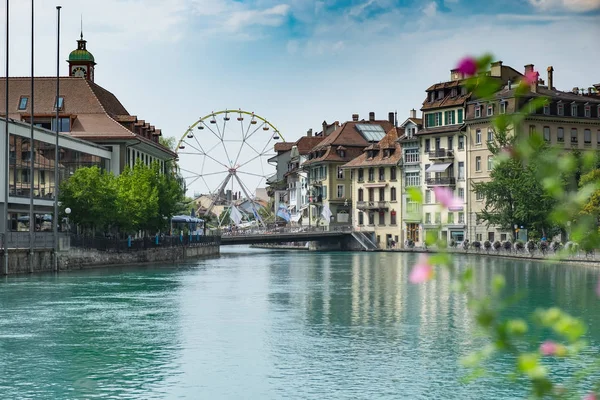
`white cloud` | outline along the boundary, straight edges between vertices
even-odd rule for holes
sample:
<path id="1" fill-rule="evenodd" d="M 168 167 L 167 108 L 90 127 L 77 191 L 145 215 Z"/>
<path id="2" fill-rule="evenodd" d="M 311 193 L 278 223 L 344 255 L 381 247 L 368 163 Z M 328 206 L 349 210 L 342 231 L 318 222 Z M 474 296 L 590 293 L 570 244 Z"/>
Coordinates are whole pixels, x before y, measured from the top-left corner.
<path id="1" fill-rule="evenodd" d="M 542 11 L 562 10 L 576 12 L 587 12 L 595 10 L 600 8 L 600 0 L 529 0 L 530 4 Z"/>
<path id="2" fill-rule="evenodd" d="M 232 12 L 225 22 L 228 31 L 237 32 L 251 25 L 278 26 L 282 24 L 290 10 L 290 6 L 285 4 L 281 4 L 262 10 L 244 10 Z"/>
<path id="3" fill-rule="evenodd" d="M 437 12 L 437 3 L 432 1 L 433 2 L 428 3 L 423 9 L 423 13 L 428 17 L 432 17 L 436 16 Z"/>

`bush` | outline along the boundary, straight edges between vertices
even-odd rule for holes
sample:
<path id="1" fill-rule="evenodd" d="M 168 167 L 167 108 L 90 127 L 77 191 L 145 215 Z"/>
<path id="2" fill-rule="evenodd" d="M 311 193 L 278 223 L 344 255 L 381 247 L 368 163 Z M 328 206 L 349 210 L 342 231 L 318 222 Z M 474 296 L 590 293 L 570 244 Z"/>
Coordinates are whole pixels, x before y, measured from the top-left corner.
<path id="1" fill-rule="evenodd" d="M 448 247 L 455 248 L 457 244 L 455 240 L 451 239 L 448 244 L 450 246 Z"/>
<path id="2" fill-rule="evenodd" d="M 488 240 L 486 240 L 483 245 L 486 250 L 488 250 L 492 247 L 492 243 Z"/>
<path id="3" fill-rule="evenodd" d="M 407 242 L 407 247 L 411 249 L 414 248 L 415 243 L 414 242 L 414 241 L 409 239 Z"/>
<path id="4" fill-rule="evenodd" d="M 508 240 L 504 242 L 503 241 L 502 246 L 505 250 L 510 251 L 512 247 L 512 244 L 510 240 Z"/>
<path id="5" fill-rule="evenodd" d="M 472 243 L 472 247 L 473 247 L 477 250 L 479 251 L 481 247 L 481 243 L 479 241 L 475 241 Z"/>
<path id="6" fill-rule="evenodd" d="M 493 244 L 493 248 L 497 251 L 502 247 L 502 245 L 500 241 L 496 240 Z"/>
<path id="7" fill-rule="evenodd" d="M 469 246 L 469 240 L 465 240 L 465 242 L 464 240 L 462 246 L 464 250 L 468 250 Z"/>
<path id="8" fill-rule="evenodd" d="M 532 240 L 528 240 L 526 248 L 527 246 L 528 251 L 532 252 L 535 248 L 535 242 Z"/>

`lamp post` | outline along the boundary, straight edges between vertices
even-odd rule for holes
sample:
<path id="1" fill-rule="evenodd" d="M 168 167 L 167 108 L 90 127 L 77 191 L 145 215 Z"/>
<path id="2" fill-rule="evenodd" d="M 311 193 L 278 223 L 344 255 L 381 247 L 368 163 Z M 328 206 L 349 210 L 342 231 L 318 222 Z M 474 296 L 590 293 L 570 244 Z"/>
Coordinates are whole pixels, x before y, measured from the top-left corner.
<path id="1" fill-rule="evenodd" d="M 57 55 L 56 78 L 56 99 L 57 105 L 56 110 L 55 133 L 55 144 L 54 167 L 54 222 L 53 226 L 54 240 L 54 250 L 55 254 L 54 258 L 54 267 L 55 271 L 58 271 L 58 223 L 59 223 L 58 216 L 58 187 L 59 175 L 58 171 L 59 151 L 59 109 L 58 104 L 60 80 L 60 33 L 60 16 L 61 6 L 56 6 L 57 12 Z"/>
<path id="2" fill-rule="evenodd" d="M 66 219 L 67 229 L 67 233 L 70 233 L 69 214 L 70 215 L 72 210 L 68 207 L 64 209 L 64 211 L 67 216 Z"/>

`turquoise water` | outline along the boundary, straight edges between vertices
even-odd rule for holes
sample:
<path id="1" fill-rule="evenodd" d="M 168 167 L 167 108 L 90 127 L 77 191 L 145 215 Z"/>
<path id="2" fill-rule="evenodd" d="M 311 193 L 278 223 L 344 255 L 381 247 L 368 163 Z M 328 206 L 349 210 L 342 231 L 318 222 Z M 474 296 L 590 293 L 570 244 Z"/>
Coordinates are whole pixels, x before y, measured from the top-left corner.
<path id="1" fill-rule="evenodd" d="M 447 273 L 440 273 L 437 280 L 417 287 L 406 282 L 416 255 L 395 253 L 316 253 L 225 247 L 221 258 L 176 265 L 118 268 L 45 275 L 9 277 L 0 282 L 0 398 L 17 399 L 115 398 L 120 399 L 487 399 L 524 398 L 523 388 L 490 378 L 466 384 L 460 382 L 466 371 L 459 366 L 458 359 L 486 342 L 475 335 L 465 298 L 452 292 Z M 510 291 L 526 290 L 529 295 L 510 313 L 525 316 L 535 308 L 555 305 L 583 318 L 588 325 L 592 353 L 600 348 L 600 301 L 592 290 L 599 276 L 597 269 L 497 259 L 461 258 L 477 264 L 477 289 L 485 294 L 492 273 L 504 274 Z M 498 368 L 507 360 L 497 360 Z"/>

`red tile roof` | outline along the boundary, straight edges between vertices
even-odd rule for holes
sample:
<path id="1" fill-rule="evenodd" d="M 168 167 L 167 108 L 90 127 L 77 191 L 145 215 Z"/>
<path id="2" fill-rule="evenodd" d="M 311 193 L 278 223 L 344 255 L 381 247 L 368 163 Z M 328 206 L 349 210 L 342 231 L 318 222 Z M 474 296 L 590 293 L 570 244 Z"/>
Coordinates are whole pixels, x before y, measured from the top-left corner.
<path id="1" fill-rule="evenodd" d="M 294 144 L 293 142 L 277 142 L 279 143 L 275 143 L 274 148 L 275 151 L 279 153 L 282 152 L 290 151 Z"/>
<path id="2" fill-rule="evenodd" d="M 308 154 L 312 149 L 314 147 L 318 145 L 325 138 L 321 136 L 315 137 L 317 136 L 303 136 L 293 144 L 297 146 L 299 154 L 304 155 Z"/>
<path id="3" fill-rule="evenodd" d="M 399 138 L 404 135 L 404 129 L 394 127 L 388 131 L 388 132 L 382 140 L 375 145 L 367 146 L 361 155 L 353 159 L 344 165 L 343 168 L 351 168 L 377 166 L 390 166 L 397 165 L 401 162 L 402 156 L 402 150 L 401 146 L 398 142 Z M 374 151 L 376 154 L 371 158 L 369 158 L 369 153 Z M 388 155 L 386 151 L 394 150 Z"/>

